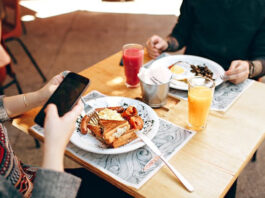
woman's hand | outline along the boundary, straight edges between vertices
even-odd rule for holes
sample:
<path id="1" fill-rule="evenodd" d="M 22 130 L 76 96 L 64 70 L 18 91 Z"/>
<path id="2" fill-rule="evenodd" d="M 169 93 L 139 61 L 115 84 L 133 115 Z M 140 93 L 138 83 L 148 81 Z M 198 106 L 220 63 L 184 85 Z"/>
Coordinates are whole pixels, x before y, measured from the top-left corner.
<path id="1" fill-rule="evenodd" d="M 38 91 L 40 96 L 42 100 L 40 101 L 47 101 L 48 99 L 60 84 L 63 81 L 64 77 L 62 74 L 57 74 L 59 75 L 54 76 L 47 84 Z"/>
<path id="2" fill-rule="evenodd" d="M 247 79 L 248 79 L 249 73 L 249 65 L 248 61 L 238 60 L 234 60 L 236 61 L 232 61 L 232 62 L 229 69 L 225 73 L 227 76 L 230 82 L 235 83 L 233 84 L 238 84 L 242 82 Z"/>
<path id="3" fill-rule="evenodd" d="M 65 114 L 63 117 L 59 117 L 57 109 L 54 104 L 49 104 L 46 109 L 46 114 L 44 126 L 44 151 L 43 168 L 51 169 L 58 171 L 63 171 L 63 158 L 65 149 L 74 130 L 77 117 L 80 115 L 84 107 L 81 101 L 79 101 L 72 110 Z"/>
<path id="4" fill-rule="evenodd" d="M 156 35 L 154 35 L 148 39 L 146 43 L 147 50 L 149 55 L 151 58 L 155 58 L 159 56 L 163 51 L 167 49 L 168 45 L 168 43 L 162 38 Z"/>
<path id="5" fill-rule="evenodd" d="M 4 97 L 3 101 L 5 108 L 6 111 L 9 117 L 14 117 L 31 109 L 41 105 L 45 103 L 59 85 L 63 80 L 63 74 L 59 74 L 52 78 L 44 87 L 37 91 L 19 95 L 7 97 Z"/>

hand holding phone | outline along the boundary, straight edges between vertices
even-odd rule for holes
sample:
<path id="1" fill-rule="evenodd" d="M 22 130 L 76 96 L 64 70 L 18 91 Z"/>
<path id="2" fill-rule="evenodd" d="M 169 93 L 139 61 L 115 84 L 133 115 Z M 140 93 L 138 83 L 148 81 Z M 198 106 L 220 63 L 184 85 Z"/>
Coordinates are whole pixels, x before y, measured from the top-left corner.
<path id="1" fill-rule="evenodd" d="M 62 116 L 70 110 L 71 110 L 73 106 L 74 106 L 88 86 L 89 84 L 89 79 L 87 79 L 87 78 L 72 72 L 70 72 L 64 79 L 62 82 L 55 91 L 42 108 L 36 117 L 34 121 L 38 124 L 43 127 L 44 123 L 45 116 L 45 112 L 44 111 L 48 104 L 52 103 L 56 105 L 58 110 L 58 113 L 60 117 Z"/>

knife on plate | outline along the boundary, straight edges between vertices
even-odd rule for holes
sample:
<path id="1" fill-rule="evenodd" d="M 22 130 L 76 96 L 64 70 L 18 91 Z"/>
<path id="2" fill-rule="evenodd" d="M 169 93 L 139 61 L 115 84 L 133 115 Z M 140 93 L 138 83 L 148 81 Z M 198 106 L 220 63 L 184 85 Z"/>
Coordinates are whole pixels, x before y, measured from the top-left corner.
<path id="1" fill-rule="evenodd" d="M 139 138 L 151 149 L 151 151 L 155 153 L 167 166 L 171 171 L 179 180 L 187 190 L 191 192 L 194 191 L 194 187 L 176 170 L 162 155 L 162 154 L 155 144 L 146 136 L 140 132 L 138 130 L 136 133 Z"/>

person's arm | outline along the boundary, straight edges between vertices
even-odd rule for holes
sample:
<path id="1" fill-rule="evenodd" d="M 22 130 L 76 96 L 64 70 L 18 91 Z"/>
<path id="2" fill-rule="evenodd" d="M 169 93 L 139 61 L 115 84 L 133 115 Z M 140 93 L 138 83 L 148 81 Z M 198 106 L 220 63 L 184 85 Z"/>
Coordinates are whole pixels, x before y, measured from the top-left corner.
<path id="1" fill-rule="evenodd" d="M 180 46 L 178 40 L 174 37 L 169 35 L 166 39 L 167 45 L 167 47 L 165 51 L 172 52 L 174 52 L 180 49 Z"/>
<path id="2" fill-rule="evenodd" d="M 70 112 L 66 113 L 63 117 L 59 117 L 57 109 L 55 105 L 53 104 L 48 105 L 46 109 L 46 114 L 44 128 L 44 154 L 42 166 L 42 169 L 38 170 L 34 182 L 34 186 L 32 194 L 32 197 L 67 197 L 71 198 L 76 196 L 81 180 L 75 176 L 62 172 L 64 171 L 63 164 L 63 158 L 65 149 L 74 130 L 77 117 L 80 115 L 83 109 L 83 105 L 80 100 L 78 103 Z"/>
<path id="3" fill-rule="evenodd" d="M 256 60 L 252 61 L 253 67 L 253 73 L 248 77 L 252 78 L 257 79 L 262 76 L 265 75 L 265 59 L 259 59 L 261 60 Z"/>
<path id="4" fill-rule="evenodd" d="M 248 78 L 258 79 L 259 78 L 265 75 L 265 18 L 264 20 L 253 39 L 249 52 L 250 56 L 249 55 L 249 60 L 238 60 L 232 61 L 228 71 L 227 70 L 226 74 L 231 82 L 237 84 L 242 82 Z"/>
<path id="5" fill-rule="evenodd" d="M 81 181 L 81 179 L 77 177 L 67 173 L 61 172 L 45 169 L 39 169 L 36 173 L 36 177 L 34 181 L 32 194 L 31 198 L 47 197 L 62 198 L 75 198 L 77 194 Z"/>
<path id="6" fill-rule="evenodd" d="M 6 97 L 3 98 L 3 102 L 4 108 L 7 113 L 8 117 L 14 117 L 31 109 L 38 106 L 43 105 L 62 81 L 64 77 L 60 74 L 52 78 L 44 87 L 37 91 L 29 93 L 14 96 Z"/>
<path id="7" fill-rule="evenodd" d="M 264 19 L 253 40 L 249 52 L 250 50 L 250 60 L 253 60 L 254 66 L 254 73 L 252 77 L 253 77 L 256 79 L 264 75 L 265 75 L 265 17 L 264 15 Z"/>
<path id="8" fill-rule="evenodd" d="M 187 45 L 188 42 L 191 34 L 192 34 L 192 30 L 194 21 L 194 14 L 192 10 L 192 6 L 189 1 L 190 0 L 183 0 L 180 10 L 180 16 L 179 16 L 177 24 L 176 24 L 171 33 L 167 38 L 168 48 L 167 47 L 166 51 L 176 51 Z"/>
<path id="9" fill-rule="evenodd" d="M 8 197 L 17 198 L 21 198 L 23 197 L 21 193 L 9 182 L 8 183 L 7 179 L 0 175 L 0 197 Z"/>
<path id="10" fill-rule="evenodd" d="M 178 19 L 178 22 L 173 29 L 171 34 L 165 39 L 157 35 L 154 35 L 149 38 L 146 43 L 146 47 L 149 55 L 152 59 L 157 57 L 163 52 L 167 51 L 172 52 L 176 51 L 180 49 L 185 45 L 186 45 L 192 31 L 191 31 L 193 23 L 193 16 L 192 9 L 189 3 L 189 0 L 184 0 L 182 3 L 180 10 L 181 13 Z"/>

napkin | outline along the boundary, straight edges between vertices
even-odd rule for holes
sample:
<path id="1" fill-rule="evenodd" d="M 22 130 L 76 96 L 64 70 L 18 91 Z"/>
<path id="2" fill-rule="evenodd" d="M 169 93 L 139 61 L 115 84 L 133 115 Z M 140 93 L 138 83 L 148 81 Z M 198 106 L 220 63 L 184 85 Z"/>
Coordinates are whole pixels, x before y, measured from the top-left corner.
<path id="1" fill-rule="evenodd" d="M 160 84 L 164 84 L 169 82 L 172 76 L 172 73 L 167 68 L 163 67 L 155 66 L 156 67 L 152 67 L 148 68 L 142 67 L 138 75 L 139 79 L 142 81 L 147 84 L 154 85 Z M 155 80 L 155 81 L 151 79 L 154 78 Z"/>

